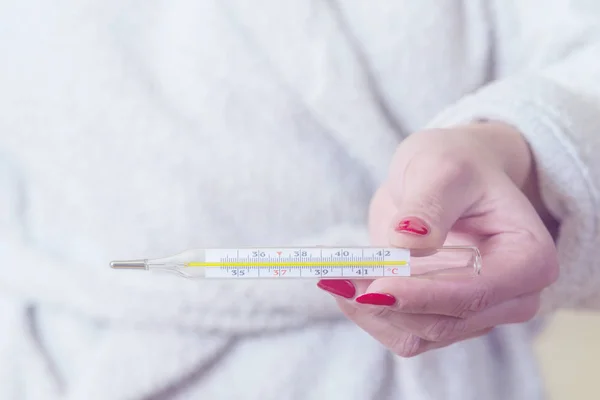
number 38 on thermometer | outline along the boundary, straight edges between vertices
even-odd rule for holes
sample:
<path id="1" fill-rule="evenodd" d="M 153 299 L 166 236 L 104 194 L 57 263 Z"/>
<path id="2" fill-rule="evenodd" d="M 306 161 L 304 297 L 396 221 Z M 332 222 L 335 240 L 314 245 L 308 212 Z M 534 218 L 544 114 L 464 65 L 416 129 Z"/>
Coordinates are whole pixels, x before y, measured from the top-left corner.
<path id="1" fill-rule="evenodd" d="M 188 278 L 216 279 L 317 278 L 340 279 L 344 278 L 361 279 L 373 279 L 381 277 L 401 277 L 439 273 L 456 273 L 479 274 L 481 269 L 481 257 L 477 248 L 469 246 L 449 246 L 427 252 L 398 248 L 358 247 L 251 248 L 192 249 L 170 257 L 155 259 L 144 259 L 110 262 L 113 269 L 135 269 L 173 272 Z"/>

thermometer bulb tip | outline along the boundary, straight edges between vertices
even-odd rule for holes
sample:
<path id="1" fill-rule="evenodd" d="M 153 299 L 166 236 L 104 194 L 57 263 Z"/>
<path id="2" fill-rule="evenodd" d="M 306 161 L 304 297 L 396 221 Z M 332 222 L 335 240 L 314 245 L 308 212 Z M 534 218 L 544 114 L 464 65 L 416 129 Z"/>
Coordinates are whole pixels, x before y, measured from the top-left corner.
<path id="1" fill-rule="evenodd" d="M 122 260 L 118 261 L 114 261 L 110 262 L 110 267 L 113 269 L 137 269 L 135 270 L 143 269 L 143 270 L 147 269 L 146 261 L 144 260 Z"/>

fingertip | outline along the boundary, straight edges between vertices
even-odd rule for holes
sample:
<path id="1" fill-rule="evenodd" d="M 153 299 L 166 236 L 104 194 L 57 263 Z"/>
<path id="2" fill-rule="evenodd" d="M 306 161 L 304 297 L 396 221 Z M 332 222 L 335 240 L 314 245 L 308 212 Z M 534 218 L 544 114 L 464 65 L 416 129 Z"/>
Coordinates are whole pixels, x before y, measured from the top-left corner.
<path id="1" fill-rule="evenodd" d="M 359 296 L 354 300 L 358 303 L 363 304 L 385 306 L 392 306 L 396 303 L 396 299 L 393 295 L 386 293 L 373 292 L 369 292 Z"/>
<path id="2" fill-rule="evenodd" d="M 354 297 L 356 293 L 356 289 L 354 285 L 350 280 L 336 279 L 322 279 L 316 284 L 319 288 L 332 294 L 346 298 L 346 299 L 350 299 Z"/>
<path id="3" fill-rule="evenodd" d="M 397 233 L 413 235 L 420 237 L 428 236 L 430 234 L 431 230 L 430 224 L 429 224 L 421 218 L 414 216 L 401 216 L 393 225 L 393 231 Z"/>
<path id="4" fill-rule="evenodd" d="M 388 232 L 388 240 L 391 246 L 400 248 L 415 249 L 423 249 L 427 251 L 427 254 L 443 245 L 445 237 L 441 230 L 421 217 L 415 216 L 416 214 L 407 215 L 403 214 L 394 218 Z"/>
<path id="5" fill-rule="evenodd" d="M 405 286 L 409 278 L 401 277 L 385 277 L 373 281 L 372 283 L 365 288 L 362 295 L 357 297 L 356 302 L 363 304 L 374 304 L 366 302 L 378 301 L 384 305 L 391 305 L 398 306 L 398 299 L 403 296 L 405 291 Z"/>

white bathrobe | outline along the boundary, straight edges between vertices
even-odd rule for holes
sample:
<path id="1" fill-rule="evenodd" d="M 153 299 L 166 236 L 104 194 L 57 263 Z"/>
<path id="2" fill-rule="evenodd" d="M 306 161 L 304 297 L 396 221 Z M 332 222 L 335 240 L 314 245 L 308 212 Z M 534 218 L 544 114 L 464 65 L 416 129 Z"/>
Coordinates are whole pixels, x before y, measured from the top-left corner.
<path id="1" fill-rule="evenodd" d="M 559 281 L 544 293 L 544 313 L 560 307 L 599 307 L 598 208 L 600 168 L 600 2 L 593 0 L 402 0 L 385 2 L 338 0 L 161 0 L 0 1 L 0 400 L 274 399 L 536 400 L 544 395 L 531 347 L 533 324 L 500 327 L 488 335 L 408 359 L 396 357 L 340 314 L 331 296 L 317 289 L 314 281 L 190 281 L 174 276 L 107 268 L 111 259 L 164 257 L 189 248 L 218 246 L 367 245 L 366 214 L 370 197 L 384 178 L 395 147 L 407 135 L 425 127 L 448 126 L 481 118 L 495 118 L 517 126 L 530 142 L 537 161 L 545 202 L 562 224 L 558 243 L 562 273 Z"/>

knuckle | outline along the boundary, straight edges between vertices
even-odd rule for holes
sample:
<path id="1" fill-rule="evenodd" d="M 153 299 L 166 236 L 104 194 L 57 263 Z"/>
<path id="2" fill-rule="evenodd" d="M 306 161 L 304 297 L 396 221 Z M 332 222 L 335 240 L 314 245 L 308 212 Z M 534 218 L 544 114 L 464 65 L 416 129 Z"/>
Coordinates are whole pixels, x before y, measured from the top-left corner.
<path id="1" fill-rule="evenodd" d="M 458 157 L 451 155 L 441 154 L 434 166 L 440 175 L 440 179 L 441 183 L 449 183 L 468 182 L 473 178 L 476 170 L 472 160 L 462 157 Z"/>
<path id="2" fill-rule="evenodd" d="M 431 221 L 437 221 L 444 215 L 445 211 L 444 202 L 439 193 L 435 192 L 436 193 L 421 193 L 419 197 L 415 202 L 414 206 L 422 212 L 426 218 L 427 218 Z"/>
<path id="3" fill-rule="evenodd" d="M 486 285 L 481 285 L 469 296 L 462 302 L 460 302 L 459 307 L 456 314 L 461 318 L 465 318 L 475 313 L 481 312 L 489 307 L 491 303 L 492 299 L 491 289 Z"/>
<path id="4" fill-rule="evenodd" d="M 490 290 L 486 288 L 478 290 L 473 297 L 470 304 L 470 311 L 475 312 L 480 312 L 488 308 L 491 302 L 490 296 Z"/>
<path id="5" fill-rule="evenodd" d="M 397 301 L 394 307 L 396 312 L 412 314 L 428 314 L 433 307 L 433 305 L 437 304 L 436 293 L 432 291 L 427 292 L 425 291 L 420 293 L 418 297 L 416 296 L 398 296 Z"/>
<path id="6" fill-rule="evenodd" d="M 465 324 L 465 320 L 446 318 L 441 317 L 437 319 L 425 332 L 425 339 L 430 341 L 437 342 L 453 338 L 456 335 L 464 331 Z"/>
<path id="7" fill-rule="evenodd" d="M 390 317 L 394 312 L 394 310 L 390 308 L 386 307 L 370 307 L 369 312 L 372 315 L 377 318 L 386 319 Z"/>
<path id="8" fill-rule="evenodd" d="M 470 302 L 469 310 L 472 312 L 480 312 L 486 309 L 490 306 L 491 302 L 491 293 L 490 295 L 491 290 L 485 287 L 476 291 L 472 298 Z"/>
<path id="9" fill-rule="evenodd" d="M 435 184 L 445 186 L 458 183 L 471 181 L 474 177 L 477 170 L 472 159 L 456 153 L 447 151 L 441 151 L 432 153 L 428 152 L 420 154 L 418 158 L 411 160 L 410 169 L 419 174 L 425 174 L 435 179 Z"/>
<path id="10" fill-rule="evenodd" d="M 407 334 L 397 337 L 391 347 L 392 351 L 399 356 L 405 358 L 410 358 L 415 356 L 419 354 L 422 347 L 422 339 L 415 335 Z"/>

